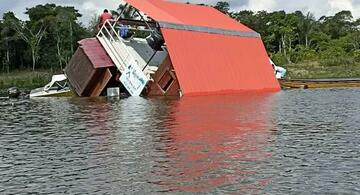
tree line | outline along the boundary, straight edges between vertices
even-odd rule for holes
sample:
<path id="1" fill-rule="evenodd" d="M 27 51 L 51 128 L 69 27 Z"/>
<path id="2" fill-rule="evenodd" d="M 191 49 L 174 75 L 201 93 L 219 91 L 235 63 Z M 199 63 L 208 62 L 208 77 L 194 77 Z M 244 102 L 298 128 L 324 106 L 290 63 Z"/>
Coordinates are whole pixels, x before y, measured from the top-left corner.
<path id="1" fill-rule="evenodd" d="M 312 13 L 304 13 L 300 11 L 289 13 L 282 11 L 269 12 L 265 11 L 254 12 L 249 10 L 231 11 L 229 2 L 220 1 L 213 7 L 260 33 L 270 56 L 279 64 L 287 64 L 311 61 L 317 61 L 326 65 L 360 63 L 360 19 L 355 19 L 350 11 L 342 11 L 332 16 L 326 16 L 316 19 Z M 53 4 L 45 4 L 25 9 L 30 20 L 24 21 L 17 18 L 14 13 L 10 12 L 3 14 L 0 24 L 0 71 L 8 73 L 15 70 L 33 70 L 46 69 L 52 72 L 64 68 L 78 46 L 77 42 L 83 38 L 95 36 L 96 16 L 88 27 L 79 22 L 81 15 L 78 10 L 73 7 L 61 6 Z M 120 6 L 118 10 L 124 8 Z"/>
<path id="2" fill-rule="evenodd" d="M 38 69 L 44 69 L 53 71 L 63 69 L 66 64 L 69 60 L 77 47 L 77 41 L 83 38 L 91 36 L 91 31 L 83 26 L 77 19 L 82 15 L 73 7 L 68 7 L 58 6 L 54 4 L 48 4 L 44 5 L 38 5 L 31 8 L 27 8 L 25 13 L 29 16 L 29 21 L 21 21 L 11 12 L 4 13 L 0 25 L 0 60 L 2 72 L 9 72 L 15 70 L 30 70 L 34 71 Z"/>
<path id="3" fill-rule="evenodd" d="M 291 13 L 287 13 L 283 11 L 268 12 L 264 11 L 255 12 L 247 10 L 235 12 L 230 11 L 230 6 L 228 2 L 221 1 L 216 4 L 215 8 L 219 10 L 251 28 L 261 34 L 263 40 L 270 56 L 279 64 L 285 64 L 298 63 L 310 61 L 316 61 L 324 65 L 333 66 L 360 63 L 360 19 L 355 19 L 350 11 L 341 11 L 332 16 L 322 16 L 317 20 L 311 12 L 305 13 L 298 11 Z"/>

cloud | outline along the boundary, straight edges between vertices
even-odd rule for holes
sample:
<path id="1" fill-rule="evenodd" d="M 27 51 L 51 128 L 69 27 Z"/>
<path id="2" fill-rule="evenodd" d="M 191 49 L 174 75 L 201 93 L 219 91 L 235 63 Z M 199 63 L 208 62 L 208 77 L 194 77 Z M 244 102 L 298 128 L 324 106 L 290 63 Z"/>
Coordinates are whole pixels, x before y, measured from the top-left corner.
<path id="1" fill-rule="evenodd" d="M 330 0 L 329 3 L 331 10 L 329 11 L 334 12 L 338 12 L 344 10 L 348 10 L 353 12 L 354 11 L 353 7 L 353 3 L 352 0 Z"/>
<path id="2" fill-rule="evenodd" d="M 276 6 L 276 1 L 274 0 L 249 0 L 248 2 L 247 9 L 255 11 L 269 10 L 273 10 Z"/>

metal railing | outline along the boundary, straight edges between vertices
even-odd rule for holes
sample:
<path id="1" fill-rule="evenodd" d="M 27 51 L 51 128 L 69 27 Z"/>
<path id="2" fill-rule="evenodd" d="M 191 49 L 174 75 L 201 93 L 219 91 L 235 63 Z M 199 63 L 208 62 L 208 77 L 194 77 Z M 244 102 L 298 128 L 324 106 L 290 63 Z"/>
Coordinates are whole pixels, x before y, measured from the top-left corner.
<path id="1" fill-rule="evenodd" d="M 128 64 L 139 65 L 128 50 L 126 45 L 122 42 L 122 38 L 120 37 L 118 33 L 115 29 L 116 21 L 112 20 L 107 20 L 102 26 L 97 35 L 98 40 L 104 40 L 107 48 L 111 49 L 111 55 L 116 59 L 113 59 L 114 63 L 118 63 L 117 66 L 121 66 L 117 68 L 119 68 L 120 72 L 123 72 Z"/>

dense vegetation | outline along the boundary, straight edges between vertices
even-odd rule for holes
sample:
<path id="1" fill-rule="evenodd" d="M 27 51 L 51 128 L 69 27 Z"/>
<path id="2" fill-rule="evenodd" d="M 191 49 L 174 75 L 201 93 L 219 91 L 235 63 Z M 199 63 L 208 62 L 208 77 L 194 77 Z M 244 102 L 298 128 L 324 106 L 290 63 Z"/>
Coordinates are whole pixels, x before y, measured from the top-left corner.
<path id="1" fill-rule="evenodd" d="M 64 7 L 53 4 L 46 4 L 27 9 L 26 13 L 29 17 L 29 21 L 21 21 L 11 12 L 5 13 L 0 24 L 0 59 L 2 72 L 7 72 L 26 69 L 34 71 L 40 69 L 46 69 L 52 71 L 63 69 L 66 64 L 71 57 L 77 46 L 77 41 L 85 37 L 90 36 L 89 31 L 80 24 L 77 20 L 81 16 L 74 7 Z"/>
<path id="2" fill-rule="evenodd" d="M 350 11 L 342 11 L 332 16 L 326 16 L 316 19 L 312 13 L 302 13 L 300 10 L 293 13 L 287 13 L 283 11 L 278 11 L 269 13 L 265 11 L 255 12 L 245 10 L 238 12 L 229 12 L 230 5 L 226 2 L 218 2 L 216 8 L 260 33 L 270 55 L 277 64 L 284 66 L 289 69 L 290 76 L 295 77 L 319 78 L 326 77 L 360 77 L 360 19 L 354 19 Z"/>
<path id="3" fill-rule="evenodd" d="M 226 2 L 219 2 L 214 6 L 219 10 L 253 29 L 261 34 L 269 54 L 276 63 L 289 69 L 290 76 L 295 77 L 360 77 L 360 19 L 354 19 L 350 11 L 342 11 L 332 16 L 324 16 L 317 19 L 310 13 L 303 13 L 299 11 L 292 13 L 287 13 L 283 11 L 269 12 L 264 11 L 254 12 L 245 10 L 237 12 L 230 11 L 230 5 Z M 78 21 L 81 14 L 73 7 L 65 7 L 52 4 L 46 4 L 26 9 L 26 13 L 29 17 L 29 21 L 21 21 L 11 12 L 5 13 L 0 22 L 0 72 L 5 73 L 22 70 L 27 70 L 31 71 L 44 70 L 51 72 L 62 70 L 73 54 L 77 46 L 77 41 L 86 37 L 90 37 L 94 35 L 93 25 L 86 27 Z"/>

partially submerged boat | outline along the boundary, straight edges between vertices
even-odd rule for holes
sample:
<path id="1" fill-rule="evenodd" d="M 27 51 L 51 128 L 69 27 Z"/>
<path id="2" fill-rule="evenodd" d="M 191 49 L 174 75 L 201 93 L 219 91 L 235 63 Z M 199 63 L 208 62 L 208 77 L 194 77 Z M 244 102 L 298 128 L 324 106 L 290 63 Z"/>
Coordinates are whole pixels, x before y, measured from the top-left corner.
<path id="1" fill-rule="evenodd" d="M 155 1 L 149 0 L 125 0 L 126 4 L 116 20 L 106 21 L 95 38 L 85 39 L 79 42 L 80 46 L 66 67 L 65 72 L 74 91 L 79 96 L 106 96 L 107 90 L 118 88 L 121 92 L 125 92 L 132 96 L 174 96 L 178 97 L 196 95 L 234 93 L 245 91 L 280 91 L 280 86 L 275 77 L 260 35 L 251 29 L 225 15 L 212 7 L 171 2 L 159 0 Z M 124 12 L 133 13 L 131 18 L 125 16 Z"/>
<path id="2" fill-rule="evenodd" d="M 279 79 L 285 79 L 285 78 L 287 74 L 287 70 L 285 68 L 278 66 L 269 58 L 270 64 L 272 65 L 274 72 L 276 78 Z"/>
<path id="3" fill-rule="evenodd" d="M 67 81 L 67 79 L 66 75 L 62 74 L 58 74 L 60 75 L 53 75 L 50 83 L 49 83 L 43 87 L 32 90 L 31 90 L 30 94 L 30 98 L 41 97 L 65 97 L 72 96 L 74 95 Z"/>
<path id="4" fill-rule="evenodd" d="M 269 60 L 274 70 L 274 73 L 279 82 L 280 85 L 282 89 L 308 89 L 329 88 L 334 88 L 355 87 L 360 87 L 360 79 L 356 78 L 341 78 L 319 79 L 292 79 L 286 78 L 287 74 L 287 70 L 285 68 L 275 65 L 275 64 L 270 58 Z"/>

